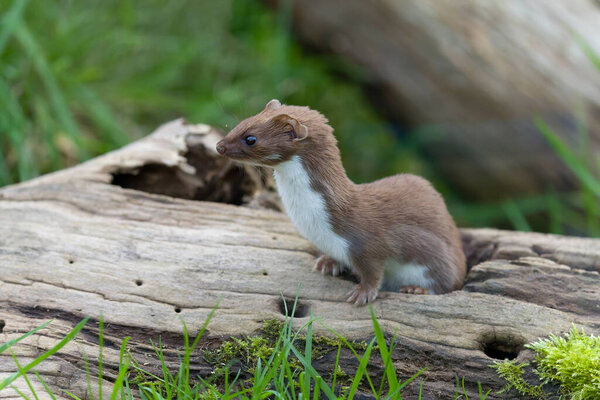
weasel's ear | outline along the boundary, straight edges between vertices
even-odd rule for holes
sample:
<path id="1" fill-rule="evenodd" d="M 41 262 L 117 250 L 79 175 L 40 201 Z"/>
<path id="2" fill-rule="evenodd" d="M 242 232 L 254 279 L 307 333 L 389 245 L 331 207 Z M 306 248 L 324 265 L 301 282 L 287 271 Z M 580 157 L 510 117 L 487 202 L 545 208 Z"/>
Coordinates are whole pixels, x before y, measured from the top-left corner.
<path id="1" fill-rule="evenodd" d="M 264 111 L 272 111 L 277 109 L 281 107 L 281 103 L 276 99 L 271 99 L 273 100 L 269 101 L 265 107 Z"/>
<path id="2" fill-rule="evenodd" d="M 286 114 L 280 114 L 273 117 L 273 119 L 282 123 L 287 124 L 291 126 L 293 130 L 291 134 L 294 141 L 302 141 L 308 137 L 309 133 L 307 126 L 303 124 L 296 119 Z"/>

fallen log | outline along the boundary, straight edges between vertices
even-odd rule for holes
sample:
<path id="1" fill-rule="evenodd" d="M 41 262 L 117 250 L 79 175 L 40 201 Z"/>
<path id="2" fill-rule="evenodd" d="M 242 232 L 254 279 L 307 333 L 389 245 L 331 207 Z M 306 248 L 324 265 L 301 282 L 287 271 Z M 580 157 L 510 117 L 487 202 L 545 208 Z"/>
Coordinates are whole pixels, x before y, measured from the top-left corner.
<path id="1" fill-rule="evenodd" d="M 138 363 L 148 368 L 159 368 L 149 341 L 162 337 L 167 364 L 176 367 L 182 343 L 182 318 L 191 332 L 198 331 L 217 302 L 222 299 L 202 345 L 210 349 L 231 336 L 250 335 L 261 329 L 264 320 L 284 320 L 285 309 L 301 285 L 294 326 L 301 327 L 312 313 L 322 319 L 314 328 L 316 335 L 331 335 L 324 325 L 353 340 L 369 340 L 374 336 L 368 307 L 356 308 L 344 302 L 345 294 L 354 283 L 347 279 L 319 275 L 311 270 L 316 253 L 280 210 L 268 173 L 253 168 L 236 166 L 217 156 L 213 148 L 220 134 L 206 125 L 189 125 L 180 120 L 165 124 L 153 134 L 126 147 L 68 169 L 0 189 L 0 343 L 12 339 L 53 318 L 53 324 L 12 348 L 23 365 L 52 346 L 86 315 L 92 319 L 74 341 L 39 366 L 38 371 L 59 397 L 61 388 L 85 398 L 87 385 L 83 352 L 89 357 L 92 375 L 97 372 L 98 344 L 98 321 L 103 314 L 105 326 L 104 374 L 108 388 L 118 369 L 120 343 L 125 336 L 132 336 L 127 348 Z M 452 398 L 456 376 L 464 377 L 468 393 L 475 394 L 478 380 L 485 388 L 500 389 L 504 384 L 488 366 L 496 358 L 531 359 L 523 344 L 552 333 L 566 332 L 573 322 L 590 333 L 600 333 L 600 240 L 482 229 L 462 230 L 470 270 L 465 289 L 444 295 L 423 297 L 383 291 L 372 307 L 387 335 L 398 334 L 392 360 L 404 380 L 424 367 L 424 398 Z M 0 353 L 0 379 L 17 370 L 10 354 Z M 192 373 L 206 376 L 211 370 L 200 354 L 194 354 Z M 328 354 L 316 364 L 321 372 L 332 371 L 335 358 Z M 351 354 L 342 354 L 342 368 L 356 368 Z M 381 375 L 382 367 L 374 361 L 368 367 L 374 377 Z M 419 383 L 415 381 L 404 393 L 416 393 Z M 26 392 L 26 383 L 20 379 L 15 386 Z M 7 388 L 0 397 L 14 394 Z M 495 392 L 490 398 L 503 398 Z"/>

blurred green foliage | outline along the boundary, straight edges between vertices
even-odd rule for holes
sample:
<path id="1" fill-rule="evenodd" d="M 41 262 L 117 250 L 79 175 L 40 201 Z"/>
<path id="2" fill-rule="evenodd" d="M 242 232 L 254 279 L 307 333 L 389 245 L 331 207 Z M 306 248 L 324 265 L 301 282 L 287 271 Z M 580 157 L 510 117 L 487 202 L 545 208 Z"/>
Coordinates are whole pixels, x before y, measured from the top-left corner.
<path id="1" fill-rule="evenodd" d="M 39 1 L 13 0 L 0 2 L 0 110 L 0 185 L 28 179 L 40 174 L 63 167 L 120 146 L 151 131 L 161 123 L 182 116 L 193 122 L 203 122 L 226 130 L 236 125 L 239 120 L 260 111 L 270 99 L 277 98 L 289 104 L 306 104 L 323 112 L 335 128 L 350 176 L 359 182 L 406 170 L 418 169 L 418 159 L 402 149 L 389 128 L 372 109 L 357 85 L 348 83 L 347 75 L 360 80 L 359 74 L 333 58 L 306 56 L 290 38 L 290 8 L 283 6 L 278 13 L 268 12 L 260 2 L 252 0 L 191 1 L 183 0 L 49 0 Z"/>
<path id="2" fill-rule="evenodd" d="M 260 0 L 188 1 L 184 0 L 5 0 L 0 2 L 0 186 L 25 180 L 78 162 L 121 146 L 150 132 L 164 122 L 183 116 L 192 122 L 204 122 L 226 131 L 242 119 L 259 111 L 273 97 L 289 104 L 309 105 L 325 114 L 335 129 L 348 175 L 358 183 L 401 172 L 417 173 L 431 179 L 446 199 L 451 212 L 461 226 L 487 226 L 599 236 L 598 162 L 564 144 L 538 121 L 541 132 L 567 164 L 582 181 L 582 192 L 566 193 L 550 192 L 533 197 L 503 200 L 493 204 L 473 204 L 466 202 L 432 171 L 419 155 L 419 140 L 428 140 L 421 134 L 408 135 L 400 141 L 394 136 L 391 126 L 373 109 L 357 82 L 364 81 L 360 70 L 331 56 L 304 52 L 291 38 L 291 0 L 282 0 L 277 11 L 268 10 Z M 583 41 L 581 46 L 600 70 L 600 60 Z"/>

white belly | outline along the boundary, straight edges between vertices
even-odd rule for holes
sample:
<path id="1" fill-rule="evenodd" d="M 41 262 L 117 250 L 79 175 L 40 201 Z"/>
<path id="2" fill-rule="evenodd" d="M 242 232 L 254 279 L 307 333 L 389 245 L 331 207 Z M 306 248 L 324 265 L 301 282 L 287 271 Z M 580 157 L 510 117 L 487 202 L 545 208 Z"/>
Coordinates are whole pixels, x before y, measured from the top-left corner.
<path id="1" fill-rule="evenodd" d="M 401 263 L 393 259 L 387 259 L 384 265 L 384 276 L 382 288 L 383 290 L 397 291 L 406 286 L 418 286 L 429 290 L 430 294 L 434 294 L 431 288 L 434 282 L 431 278 L 427 276 L 429 268 L 423 265 L 407 263 Z"/>
<path id="2" fill-rule="evenodd" d="M 289 217 L 301 234 L 321 251 L 337 261 L 351 267 L 349 255 L 349 242 L 334 232 L 331 225 L 326 203 L 322 195 L 312 189 L 309 176 L 303 165 L 299 156 L 294 156 L 290 160 L 277 165 L 274 169 L 274 175 L 277 185 L 279 194 Z"/>

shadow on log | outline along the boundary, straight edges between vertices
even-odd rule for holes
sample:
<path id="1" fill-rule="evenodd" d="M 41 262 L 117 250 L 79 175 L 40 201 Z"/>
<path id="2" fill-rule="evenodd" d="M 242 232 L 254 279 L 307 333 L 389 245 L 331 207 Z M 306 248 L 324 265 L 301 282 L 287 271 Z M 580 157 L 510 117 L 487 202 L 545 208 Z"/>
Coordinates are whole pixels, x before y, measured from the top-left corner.
<path id="1" fill-rule="evenodd" d="M 51 388 L 87 395 L 83 351 L 90 357 L 93 375 L 98 352 L 98 320 L 102 313 L 106 324 L 104 353 L 106 388 L 117 374 L 120 340 L 131 335 L 128 347 L 135 360 L 149 369 L 158 367 L 149 341 L 162 336 L 167 364 L 176 367 L 182 342 L 182 318 L 193 333 L 199 329 L 218 300 L 223 299 L 202 345 L 212 347 L 228 337 L 255 333 L 267 319 L 284 319 L 282 294 L 288 299 L 294 298 L 301 282 L 297 328 L 306 322 L 311 310 L 324 324 L 350 339 L 369 339 L 374 335 L 368 308 L 355 308 L 343 301 L 353 282 L 312 272 L 316 250 L 297 233 L 279 206 L 270 178 L 264 171 L 231 165 L 212 150 L 220 135 L 205 125 L 188 125 L 180 120 L 166 124 L 145 139 L 77 166 L 0 190 L 0 341 L 6 342 L 53 318 L 52 325 L 12 349 L 24 364 L 52 346 L 86 315 L 93 318 L 76 339 L 37 368 Z M 404 380 L 424 367 L 424 398 L 452 398 L 456 376 L 463 378 L 470 394 L 475 392 L 479 380 L 485 388 L 500 389 L 503 384 L 488 366 L 496 358 L 530 359 L 530 355 L 522 345 L 550 333 L 566 332 L 573 322 L 592 333 L 600 332 L 600 241 L 539 234 L 468 229 L 462 231 L 470 269 L 465 289 L 444 295 L 423 297 L 383 291 L 373 307 L 386 334 L 398 333 L 393 359 Z M 0 378 L 16 370 L 10 354 L 0 354 Z M 209 375 L 209 365 L 196 353 L 191 374 Z M 316 363 L 321 372 L 331 371 L 334 360 L 327 356 Z M 381 375 L 382 365 L 369 365 L 374 376 Z M 417 381 L 403 392 L 408 395 L 419 390 Z M 314 326 L 317 335 L 330 334 L 322 325 Z M 26 390 L 25 381 L 16 381 L 17 387 Z M 351 355 L 342 359 L 351 365 Z"/>

